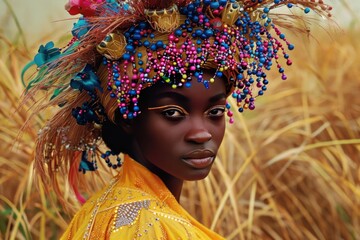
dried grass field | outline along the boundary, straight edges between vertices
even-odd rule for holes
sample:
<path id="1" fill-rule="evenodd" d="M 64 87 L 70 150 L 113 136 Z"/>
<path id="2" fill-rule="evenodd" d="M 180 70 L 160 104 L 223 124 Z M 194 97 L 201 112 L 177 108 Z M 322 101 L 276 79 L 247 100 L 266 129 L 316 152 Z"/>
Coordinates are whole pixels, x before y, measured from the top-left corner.
<path id="1" fill-rule="evenodd" d="M 210 175 L 203 181 L 186 183 L 180 203 L 200 221 L 228 239 L 346 239 L 353 240 L 360 239 L 360 40 L 360 28 L 321 29 L 320 34 L 313 38 L 296 34 L 290 38 L 295 40 L 296 49 L 292 53 L 293 66 L 287 68 L 288 80 L 282 81 L 280 75 L 273 72 L 267 93 L 257 100 L 256 110 L 235 114 L 235 124 L 229 124 L 215 165 Z M 24 90 L 20 78 L 21 69 L 32 57 L 39 45 L 46 42 L 48 35 L 29 47 L 19 41 L 11 40 L 0 32 L 0 235 L 0 239 L 57 239 L 65 229 L 72 214 L 79 206 L 64 182 L 63 186 L 68 195 L 64 196 L 72 207 L 66 210 L 55 201 L 53 195 L 47 195 L 37 183 L 33 170 L 33 150 L 37 133 L 53 110 L 49 109 L 44 115 L 33 117 L 27 127 L 19 134 L 21 128 L 29 116 L 29 106 L 19 106 L 20 98 Z M 94 185 L 94 190 L 104 184 L 98 180 Z M 101 172 L 106 175 L 105 179 L 111 177 L 110 173 Z M 86 174 L 89 179 L 94 176 Z"/>

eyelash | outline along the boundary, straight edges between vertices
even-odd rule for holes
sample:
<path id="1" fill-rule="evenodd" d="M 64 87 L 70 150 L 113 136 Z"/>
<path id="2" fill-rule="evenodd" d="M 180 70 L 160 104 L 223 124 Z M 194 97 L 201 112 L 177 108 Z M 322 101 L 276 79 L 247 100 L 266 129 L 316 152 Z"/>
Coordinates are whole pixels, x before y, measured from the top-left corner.
<path id="1" fill-rule="evenodd" d="M 169 118 L 167 119 L 179 120 L 183 118 L 187 115 L 189 115 L 189 113 L 183 108 L 179 106 L 175 105 L 166 105 L 168 106 L 164 106 L 148 108 L 148 110 L 162 110 L 161 113 L 164 117 Z M 219 118 L 223 116 L 224 116 L 225 110 L 225 106 L 221 105 L 217 105 L 205 111 L 205 115 L 210 118 Z M 174 116 L 177 112 L 178 114 L 179 115 L 175 116 Z M 216 113 L 213 112 L 216 111 Z"/>
<path id="2" fill-rule="evenodd" d="M 186 113 L 181 109 L 176 107 L 172 107 L 162 111 L 161 113 L 164 117 L 174 119 L 178 119 L 183 118 L 187 115 L 189 114 L 187 113 Z M 170 112 L 176 113 L 176 111 L 179 115 L 180 116 L 169 115 L 167 115 L 171 113 Z"/>
<path id="3" fill-rule="evenodd" d="M 205 112 L 206 116 L 207 115 L 209 116 L 207 117 L 216 118 L 224 116 L 225 110 L 225 106 L 221 105 L 216 105 L 218 106 L 215 106 Z M 221 112 L 213 115 L 211 115 L 211 111 L 212 112 L 214 111 L 219 111 Z"/>

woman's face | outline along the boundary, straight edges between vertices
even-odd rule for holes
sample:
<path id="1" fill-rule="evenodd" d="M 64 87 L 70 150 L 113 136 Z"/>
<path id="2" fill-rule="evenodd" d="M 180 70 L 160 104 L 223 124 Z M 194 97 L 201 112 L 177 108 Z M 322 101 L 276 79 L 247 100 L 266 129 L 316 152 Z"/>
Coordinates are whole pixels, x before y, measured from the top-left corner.
<path id="1" fill-rule="evenodd" d="M 195 180 L 202 179 L 208 175 L 224 135 L 225 127 L 224 115 L 225 111 L 226 93 L 224 81 L 221 79 L 216 79 L 207 90 L 202 83 L 199 83 L 194 79 L 190 88 L 184 88 L 172 89 L 168 84 L 157 84 L 150 88 L 146 89 L 146 93 L 141 96 L 141 105 L 142 113 L 136 118 L 131 126 L 134 139 L 133 145 L 135 159 L 153 172 L 158 175 L 169 175 L 181 180 Z M 203 77 L 208 80 L 214 75 L 206 72 Z"/>

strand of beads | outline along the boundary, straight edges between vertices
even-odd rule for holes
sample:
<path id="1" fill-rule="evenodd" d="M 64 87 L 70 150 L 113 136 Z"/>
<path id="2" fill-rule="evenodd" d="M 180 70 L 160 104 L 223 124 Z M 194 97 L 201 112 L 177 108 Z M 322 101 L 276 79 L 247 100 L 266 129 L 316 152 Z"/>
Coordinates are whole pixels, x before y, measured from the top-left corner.
<path id="1" fill-rule="evenodd" d="M 101 159 L 102 157 L 105 161 L 108 167 L 115 169 L 117 169 L 117 168 L 122 166 L 121 158 L 116 154 L 115 154 L 111 151 L 106 151 L 105 153 L 101 154 Z M 112 163 L 110 159 L 110 156 L 116 156 L 116 163 Z"/>

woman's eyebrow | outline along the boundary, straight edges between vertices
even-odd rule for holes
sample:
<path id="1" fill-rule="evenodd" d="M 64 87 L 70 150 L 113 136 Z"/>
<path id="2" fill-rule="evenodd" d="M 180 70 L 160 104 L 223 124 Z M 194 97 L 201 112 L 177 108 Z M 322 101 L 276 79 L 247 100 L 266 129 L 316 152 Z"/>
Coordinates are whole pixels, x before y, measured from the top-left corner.
<path id="1" fill-rule="evenodd" d="M 225 93 L 221 93 L 219 94 L 218 94 L 214 96 L 209 99 L 209 102 L 213 103 L 218 101 L 221 100 L 226 99 L 226 95 Z"/>
<path id="2" fill-rule="evenodd" d="M 177 102 L 183 103 L 187 103 L 190 102 L 189 98 L 179 93 L 175 92 L 164 92 L 155 96 L 154 99 L 157 100 L 164 98 L 171 98 L 175 100 Z"/>

